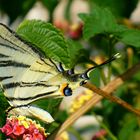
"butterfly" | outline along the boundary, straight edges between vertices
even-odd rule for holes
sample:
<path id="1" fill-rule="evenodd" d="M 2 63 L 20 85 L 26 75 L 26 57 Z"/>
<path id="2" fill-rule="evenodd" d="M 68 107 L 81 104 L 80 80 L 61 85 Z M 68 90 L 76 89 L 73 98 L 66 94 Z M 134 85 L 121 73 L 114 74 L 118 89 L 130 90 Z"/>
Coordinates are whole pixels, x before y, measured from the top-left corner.
<path id="1" fill-rule="evenodd" d="M 68 96 L 72 95 L 74 89 L 78 87 L 80 83 L 81 83 L 85 80 L 89 79 L 89 73 L 94 67 L 87 70 L 81 74 L 75 74 L 73 69 L 69 70 L 64 70 L 62 64 L 45 57 L 42 52 L 35 47 L 24 40 L 18 35 L 13 31 L 6 26 L 0 22 L 0 84 L 6 98 L 11 106 L 8 110 L 8 114 L 18 114 L 28 116 L 33 116 L 47 123 L 53 122 L 54 120 L 50 114 L 46 111 L 38 107 L 31 105 L 34 101 L 45 98 Z M 117 58 L 115 56 L 100 65 L 103 65 Z"/>

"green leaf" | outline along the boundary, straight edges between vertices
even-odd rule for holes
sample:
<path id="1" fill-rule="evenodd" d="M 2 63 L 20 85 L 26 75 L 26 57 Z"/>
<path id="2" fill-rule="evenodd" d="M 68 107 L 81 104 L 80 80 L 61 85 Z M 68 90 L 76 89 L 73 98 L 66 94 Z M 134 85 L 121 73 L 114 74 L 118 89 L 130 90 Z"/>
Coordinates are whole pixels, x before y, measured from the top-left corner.
<path id="1" fill-rule="evenodd" d="M 50 99 L 52 98 L 48 99 L 46 99 L 48 100 L 44 99 L 34 102 L 34 104 L 39 106 L 41 108 L 47 111 L 54 117 L 55 117 L 59 109 L 59 106 L 62 100 L 62 98 L 54 99 Z"/>
<path id="2" fill-rule="evenodd" d="M 120 25 L 117 24 L 114 17 L 110 11 L 106 9 L 102 8 L 100 8 L 97 6 L 95 6 L 92 12 L 93 13 L 87 14 L 81 14 L 79 15 L 80 17 L 84 22 L 83 35 L 85 39 L 88 39 L 95 36 L 95 35 L 102 34 L 108 35 L 111 34 L 118 40 L 126 44 L 126 45 L 130 45 L 136 47 L 140 47 L 140 31 L 135 29 L 130 29 L 124 26 Z"/>
<path id="3" fill-rule="evenodd" d="M 113 33 L 116 29 L 117 24 L 114 17 L 111 12 L 107 9 L 103 9 L 102 7 L 102 9 L 96 6 L 95 5 L 93 12 L 89 14 L 79 14 L 80 17 L 84 22 L 83 35 L 85 39 L 88 39 L 98 34 L 108 34 Z"/>
<path id="4" fill-rule="evenodd" d="M 94 70 L 90 72 L 90 75 L 89 73 L 91 83 L 92 83 L 98 87 L 100 86 L 100 71 L 97 67 L 97 69 L 94 69 Z"/>
<path id="5" fill-rule="evenodd" d="M 134 80 L 139 83 L 140 81 L 140 72 L 137 72 L 133 77 Z"/>
<path id="6" fill-rule="evenodd" d="M 119 140 L 128 140 L 131 135 L 135 132 L 136 129 L 137 131 L 137 119 L 135 118 L 131 118 L 130 120 L 130 117 L 128 122 L 127 120 L 127 124 L 126 122 L 123 127 L 120 131 L 119 136 Z"/>
<path id="7" fill-rule="evenodd" d="M 83 53 L 82 52 L 83 48 L 81 44 L 80 43 L 69 39 L 68 41 L 67 39 L 68 47 L 68 52 L 70 59 L 69 68 L 73 68 L 79 61 L 79 59 L 85 54 Z"/>
<path id="8" fill-rule="evenodd" d="M 129 45 L 136 47 L 140 47 L 140 30 L 133 29 L 129 29 L 125 27 L 121 27 L 119 32 L 119 29 L 118 32 L 115 33 L 116 37 L 117 35 L 117 39 L 126 44 Z"/>
<path id="9" fill-rule="evenodd" d="M 3 127 L 6 121 L 6 117 L 7 117 L 6 113 L 6 109 L 10 106 L 9 105 L 6 98 L 2 92 L 1 91 L 0 89 L 0 103 L 1 101 L 0 108 L 0 113 L 1 111 L 0 120 L 0 128 Z M 3 139 L 7 139 L 5 138 L 5 134 L 3 134 L 0 130 L 0 139 L 2 140 Z"/>
<path id="10" fill-rule="evenodd" d="M 67 44 L 61 32 L 51 24 L 49 23 L 44 22 L 39 20 L 27 20 L 23 22 L 22 22 L 19 27 L 18 26 L 17 32 L 22 38 L 34 45 L 43 52 L 46 56 L 55 60 L 59 62 L 61 62 L 67 67 L 69 63 L 69 57 L 67 51 Z"/>
<path id="11" fill-rule="evenodd" d="M 131 14 L 136 7 L 138 2 L 138 0 L 103 0 L 105 1 L 101 0 L 89 0 L 90 2 L 90 6 L 91 10 L 94 9 L 94 5 L 96 4 L 102 7 L 106 7 L 107 8 L 117 17 L 125 17 L 129 18 Z"/>

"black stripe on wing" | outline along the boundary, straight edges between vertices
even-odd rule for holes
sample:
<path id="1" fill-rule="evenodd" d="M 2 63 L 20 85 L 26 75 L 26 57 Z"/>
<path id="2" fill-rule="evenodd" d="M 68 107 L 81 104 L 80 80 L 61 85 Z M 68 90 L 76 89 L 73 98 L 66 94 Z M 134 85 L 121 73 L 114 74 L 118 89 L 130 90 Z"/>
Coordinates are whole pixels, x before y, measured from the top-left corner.
<path id="1" fill-rule="evenodd" d="M 26 50 L 22 50 L 18 47 L 15 48 L 12 43 L 12 46 L 6 44 L 0 43 L 0 47 L 1 46 L 8 48 L 12 50 L 18 51 L 24 53 L 25 51 Z M 2 38 L 1 35 L 0 37 Z M 10 41 L 10 43 L 11 43 L 11 42 Z"/>
<path id="2" fill-rule="evenodd" d="M 51 67 L 52 67 L 54 66 L 48 63 L 42 58 L 40 58 L 43 62 Z M 42 66 L 43 64 L 37 61 L 37 63 L 41 64 Z M 50 60 L 49 58 L 48 60 L 53 64 Z"/>
<path id="3" fill-rule="evenodd" d="M 2 81 L 8 79 L 13 78 L 13 76 L 6 76 L 4 77 L 0 77 L 0 81 Z"/>
<path id="4" fill-rule="evenodd" d="M 17 82 L 13 83 L 8 83 L 3 85 L 4 89 L 8 89 L 18 87 L 37 87 L 35 86 L 44 87 L 50 87 L 53 85 L 47 85 L 43 83 L 39 82 Z"/>
<path id="5" fill-rule="evenodd" d="M 0 67 L 6 67 L 10 66 L 17 67 L 23 67 L 27 68 L 31 66 L 30 65 L 18 62 L 10 60 L 6 60 L 4 61 L 0 61 Z"/>
<path id="6" fill-rule="evenodd" d="M 36 72 L 49 74 L 54 75 L 50 72 L 41 70 L 30 69 L 31 71 Z"/>
<path id="7" fill-rule="evenodd" d="M 0 53 L 0 58 L 6 58 L 10 57 L 10 56 Z"/>
<path id="8" fill-rule="evenodd" d="M 6 110 L 6 114 L 8 117 L 8 113 L 12 110 L 16 108 L 25 107 L 29 106 L 29 104 L 24 104 L 26 105 L 20 105 L 7 107 L 9 108 Z"/>
<path id="9" fill-rule="evenodd" d="M 32 44 L 28 42 L 23 39 L 15 32 L 10 29 L 5 25 L 1 23 L 0 22 L 0 26 L 2 26 L 7 29 L 10 33 L 18 39 L 25 44 L 36 54 L 41 58 L 45 58 L 45 55 L 43 53 L 40 49 L 35 47 L 31 45 Z M 26 50 L 27 49 L 19 46 L 16 47 L 18 48 L 19 47 L 20 48 L 27 52 Z M 16 46 L 16 44 L 14 44 L 10 41 L 6 40 L 9 42 L 12 44 Z M 7 39 L 3 38 L 5 40 Z M 0 34 L 0 36 L 1 36 L 1 35 Z"/>
<path id="10" fill-rule="evenodd" d="M 57 90 L 53 90 L 55 91 L 45 92 L 47 93 L 41 93 L 35 96 L 22 98 L 18 97 L 20 98 L 11 97 L 7 97 L 5 98 L 9 101 L 24 101 L 37 99 L 41 97 L 43 97 L 47 95 L 54 94 L 52 93 L 57 92 Z"/>

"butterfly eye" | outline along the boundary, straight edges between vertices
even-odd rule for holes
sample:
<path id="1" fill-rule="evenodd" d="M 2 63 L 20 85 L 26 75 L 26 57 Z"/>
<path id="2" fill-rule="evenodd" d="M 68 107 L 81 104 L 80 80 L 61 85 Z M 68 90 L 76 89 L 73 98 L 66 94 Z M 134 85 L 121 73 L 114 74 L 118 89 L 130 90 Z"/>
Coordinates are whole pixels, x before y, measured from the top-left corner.
<path id="1" fill-rule="evenodd" d="M 68 87 L 64 88 L 64 92 L 63 90 L 65 96 L 71 96 L 72 94 L 72 89 Z"/>

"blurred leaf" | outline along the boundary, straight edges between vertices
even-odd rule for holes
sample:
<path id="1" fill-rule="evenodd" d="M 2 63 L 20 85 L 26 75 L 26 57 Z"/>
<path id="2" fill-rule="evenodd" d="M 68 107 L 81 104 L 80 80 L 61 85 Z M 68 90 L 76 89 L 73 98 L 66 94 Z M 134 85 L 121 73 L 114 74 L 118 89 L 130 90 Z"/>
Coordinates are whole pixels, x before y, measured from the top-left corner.
<path id="1" fill-rule="evenodd" d="M 124 26 L 120 25 L 117 24 L 114 17 L 109 10 L 105 9 L 102 9 L 97 6 L 95 6 L 94 10 L 89 14 L 81 14 L 79 15 L 80 17 L 84 22 L 83 34 L 85 39 L 88 39 L 98 34 L 110 34 L 118 40 L 128 45 L 130 45 L 136 47 L 140 47 L 140 31 L 135 29 L 130 29 Z"/>
<path id="2" fill-rule="evenodd" d="M 125 17 L 129 18 L 131 14 L 136 7 L 138 2 L 138 0 L 103 0 L 105 1 L 101 0 L 90 0 L 90 4 L 91 10 L 94 9 L 94 4 L 96 4 L 102 7 L 107 8 L 110 10 L 111 10 L 111 11 L 115 16 L 120 17 Z"/>
<path id="3" fill-rule="evenodd" d="M 21 0 L 23 1 L 19 0 L 10 0 L 12 1 L 6 0 L 0 0 L 0 10 L 8 15 L 10 19 L 10 25 L 13 21 L 14 22 L 15 19 L 20 16 L 23 17 L 27 14 L 27 13 L 33 6 L 36 1 L 37 0 Z"/>
<path id="4" fill-rule="evenodd" d="M 41 0 L 44 5 L 46 6 L 49 11 L 49 12 L 53 12 L 55 8 L 58 4 L 60 0 Z"/>
<path id="5" fill-rule="evenodd" d="M 51 99 L 43 99 L 35 102 L 33 103 L 39 106 L 39 107 L 45 110 L 50 113 L 53 117 L 55 117 L 59 109 L 59 106 L 62 100 L 62 98 L 55 99 L 49 98 Z"/>
<path id="6" fill-rule="evenodd" d="M 118 138 L 119 136 L 119 140 L 129 140 L 129 138 L 137 128 L 137 119 L 135 118 L 130 118 L 132 119 L 128 119 L 130 120 L 124 123 L 126 124 L 124 124 L 122 129 L 121 129 Z"/>
<path id="7" fill-rule="evenodd" d="M 0 94 L 0 103 L 1 101 L 0 108 L 0 127 L 1 127 L 5 124 L 6 118 L 6 110 L 9 106 L 9 105 L 3 93 L 1 91 Z M 2 134 L 0 130 L 0 139 L 2 139 L 0 140 L 5 139 L 5 135 L 3 133 Z"/>
<path id="8" fill-rule="evenodd" d="M 1 91 L 0 93 L 0 103 L 1 101 L 0 108 L 0 113 L 1 111 L 0 120 L 0 128 L 5 122 L 6 114 L 6 110 L 9 106 L 8 102 L 5 97 L 3 93 Z"/>
<path id="9" fill-rule="evenodd" d="M 140 47 L 140 30 L 126 28 L 126 27 L 121 26 L 121 28 L 119 28 L 119 25 L 117 28 L 118 30 L 119 31 L 114 34 L 117 36 L 117 39 L 126 44 L 129 45 L 136 47 Z"/>
<path id="10" fill-rule="evenodd" d="M 90 80 L 92 84 L 96 85 L 98 88 L 100 85 L 100 70 L 97 68 L 95 69 L 92 71 L 91 70 L 89 77 L 90 75 Z"/>
<path id="11" fill-rule="evenodd" d="M 60 122 L 62 124 L 69 116 L 67 111 L 65 110 L 61 110 L 58 112 L 57 113 L 55 117 L 55 120 Z"/>
<path id="12" fill-rule="evenodd" d="M 133 77 L 134 79 L 137 83 L 140 82 L 140 72 L 136 73 Z"/>
<path id="13" fill-rule="evenodd" d="M 70 59 L 69 67 L 72 68 L 81 60 L 79 59 L 84 59 L 85 57 L 83 56 L 85 56 L 84 52 L 85 52 L 82 45 L 80 43 L 69 39 L 68 41 L 67 39 L 68 47 L 68 52 Z"/>
<path id="14" fill-rule="evenodd" d="M 94 36 L 98 34 L 106 34 L 114 32 L 116 29 L 117 24 L 114 17 L 110 11 L 106 9 L 102 9 L 97 6 L 95 6 L 92 12 L 93 13 L 87 14 L 79 14 L 80 17 L 84 22 L 83 35 L 85 39 L 89 39 L 89 38 Z"/>
<path id="15" fill-rule="evenodd" d="M 54 115 L 54 117 L 55 121 L 53 123 L 49 124 L 46 126 L 47 130 L 47 132 L 52 133 L 53 135 L 54 132 L 55 130 L 56 132 L 61 125 L 68 117 L 68 115 L 66 111 L 64 111 L 58 110 L 60 111 L 57 110 Z"/>
<path id="16" fill-rule="evenodd" d="M 53 134 L 53 133 L 60 125 L 56 122 L 52 122 L 51 124 L 47 125 L 47 126 L 46 129 L 47 127 L 47 132 Z"/>
<path id="17" fill-rule="evenodd" d="M 17 31 L 18 34 L 23 38 L 43 51 L 43 52 L 46 56 L 55 60 L 58 62 L 62 62 L 65 66 L 68 66 L 69 64 L 69 57 L 67 51 L 67 45 L 63 36 L 61 32 L 56 28 L 49 23 L 43 22 L 44 21 L 34 20 L 27 20 L 23 22 L 22 22 L 18 28 Z"/>

